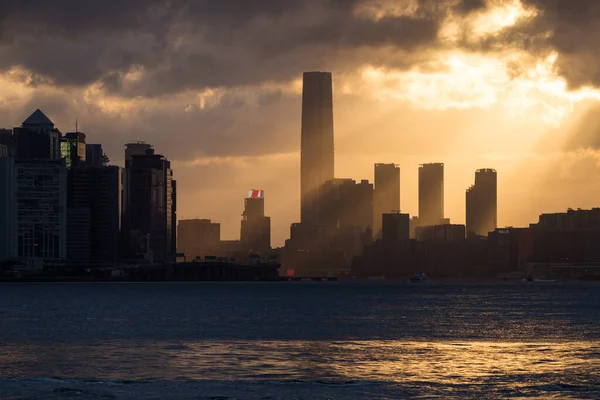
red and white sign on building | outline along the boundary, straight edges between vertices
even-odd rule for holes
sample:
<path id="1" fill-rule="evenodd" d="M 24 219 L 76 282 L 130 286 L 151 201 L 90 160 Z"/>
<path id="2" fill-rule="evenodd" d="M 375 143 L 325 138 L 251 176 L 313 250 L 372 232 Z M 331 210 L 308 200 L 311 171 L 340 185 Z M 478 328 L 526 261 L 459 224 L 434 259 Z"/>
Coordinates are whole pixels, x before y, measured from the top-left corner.
<path id="1" fill-rule="evenodd" d="M 248 192 L 248 198 L 264 198 L 264 192 L 263 190 L 259 190 L 253 189 L 249 191 Z"/>

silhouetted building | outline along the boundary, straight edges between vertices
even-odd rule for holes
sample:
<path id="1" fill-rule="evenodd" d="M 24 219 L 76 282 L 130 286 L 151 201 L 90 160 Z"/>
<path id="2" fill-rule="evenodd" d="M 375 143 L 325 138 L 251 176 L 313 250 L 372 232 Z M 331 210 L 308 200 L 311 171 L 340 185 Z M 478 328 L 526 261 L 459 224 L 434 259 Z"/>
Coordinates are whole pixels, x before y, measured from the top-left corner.
<path id="1" fill-rule="evenodd" d="M 534 249 L 532 259 L 537 262 L 570 263 L 581 263 L 600 262 L 600 207 L 589 210 L 577 209 L 578 210 L 569 209 L 566 213 L 544 214 L 540 215 L 538 224 L 532 225 L 534 240 Z"/>
<path id="2" fill-rule="evenodd" d="M 61 153 L 61 157 L 64 158 L 67 168 L 85 165 L 87 152 L 86 151 L 86 135 L 81 132 L 68 132 L 60 139 Z"/>
<path id="3" fill-rule="evenodd" d="M 306 277 L 316 277 L 337 276 L 350 271 L 352 258 L 361 253 L 364 246 L 372 241 L 372 231 L 361 232 L 360 228 L 352 227 L 342 228 L 323 226 L 306 225 L 300 223 L 291 225 L 291 237 L 287 242 L 281 253 L 282 273 L 287 276 Z"/>
<path id="4" fill-rule="evenodd" d="M 0 145 L 0 262 L 13 258 L 15 256 L 16 244 L 16 215 L 15 211 L 16 201 L 15 178 L 15 159 L 8 156 L 8 149 L 6 145 Z"/>
<path id="5" fill-rule="evenodd" d="M 207 256 L 216 256 L 220 248 L 220 223 L 211 223 L 211 220 L 203 219 L 194 219 L 190 220 L 183 220 L 179 221 L 177 231 L 178 241 L 177 252 L 185 254 L 185 261 L 191 261 L 198 259 L 203 259 Z"/>
<path id="6" fill-rule="evenodd" d="M 433 164 L 424 164 L 420 166 L 419 171 L 419 226 L 430 226 L 440 224 L 444 217 L 444 164 L 438 163 Z"/>
<path id="7" fill-rule="evenodd" d="M 67 250 L 67 234 L 66 230 L 67 214 L 67 201 L 66 168 L 63 160 L 17 160 L 15 165 L 16 173 L 16 207 L 17 223 L 16 227 L 17 241 L 16 256 L 31 266 L 41 267 L 50 263 L 62 262 L 66 260 Z"/>
<path id="8" fill-rule="evenodd" d="M 71 167 L 68 173 L 68 199 L 69 213 L 74 214 L 69 219 L 68 229 L 69 233 L 69 262 L 82 265 L 85 259 L 88 264 L 102 263 L 109 264 L 119 260 L 121 217 L 121 171 L 119 167 L 115 166 L 94 167 L 90 166 Z M 72 241 L 79 243 L 80 250 L 73 253 Z M 82 249 L 86 244 L 88 248 L 86 252 Z M 89 222 L 88 227 L 84 226 L 85 221 Z M 82 240 L 85 235 L 89 240 Z M 88 254 L 84 258 L 83 254 Z"/>
<path id="9" fill-rule="evenodd" d="M 416 227 L 416 239 L 419 241 L 430 241 L 434 240 L 441 241 L 453 241 L 464 240 L 466 237 L 466 230 L 465 225 L 451 224 L 442 224 L 444 225 L 422 226 Z"/>
<path id="10" fill-rule="evenodd" d="M 67 211 L 67 262 L 69 266 L 79 268 L 85 268 L 90 265 L 91 257 L 91 215 L 89 207 L 74 207 L 68 206 Z"/>
<path id="11" fill-rule="evenodd" d="M 530 261 L 534 251 L 534 236 L 532 228 L 519 228 L 508 227 L 495 230 L 489 233 L 487 241 L 488 243 L 490 262 L 488 267 L 490 274 L 496 275 L 502 273 L 508 273 L 521 270 L 524 271 L 528 262 Z"/>
<path id="12" fill-rule="evenodd" d="M 13 158 L 16 157 L 16 144 L 12 129 L 0 129 L 0 145 L 5 146 L 6 155 Z"/>
<path id="13" fill-rule="evenodd" d="M 301 223 L 315 225 L 320 224 L 319 218 L 319 191 L 323 183 L 334 178 L 334 139 L 333 116 L 332 73 L 322 72 L 305 72 L 303 78 L 302 117 L 301 146 Z"/>
<path id="14" fill-rule="evenodd" d="M 382 240 L 385 242 L 394 243 L 398 243 L 402 241 L 406 241 L 410 239 L 410 218 L 409 214 L 402 214 L 398 212 L 396 213 L 384 213 L 382 216 Z"/>
<path id="15" fill-rule="evenodd" d="M 177 245 L 177 183 L 175 179 L 171 179 L 171 197 L 170 195 L 171 203 L 171 249 L 172 253 L 176 253 Z"/>
<path id="16" fill-rule="evenodd" d="M 57 160 L 61 158 L 60 149 L 60 141 L 61 135 L 59 131 L 54 127 L 54 123 L 41 111 L 38 108 L 34 113 L 25 120 L 20 128 L 13 128 L 14 140 L 16 144 L 16 158 L 22 160 Z"/>
<path id="17" fill-rule="evenodd" d="M 300 223 L 291 225 L 291 236 L 281 254 L 282 264 L 282 270 L 285 274 L 299 276 L 335 276 L 349 271 L 352 258 L 361 252 L 364 245 L 371 242 L 372 238 L 373 212 L 373 185 L 366 180 L 361 181 L 358 185 L 353 179 L 333 179 L 324 183 L 319 192 L 318 225 Z"/>
<path id="18" fill-rule="evenodd" d="M 99 167 L 105 165 L 104 158 L 104 154 L 103 149 L 101 144 L 86 144 L 86 165 L 88 166 Z"/>
<path id="19" fill-rule="evenodd" d="M 132 155 L 130 160 L 126 160 L 127 191 L 127 211 L 124 215 L 125 235 L 128 242 L 128 257 L 143 258 L 149 261 L 164 262 L 175 258 L 173 223 L 173 206 L 174 194 L 172 185 L 173 175 L 169 162 L 164 156 L 156 154 L 150 147 L 145 155 Z"/>
<path id="20" fill-rule="evenodd" d="M 565 213 L 542 214 L 539 217 L 539 221 L 534 227 L 542 229 L 567 230 L 575 230 L 579 229 L 584 230 L 589 230 L 600 229 L 600 208 L 594 208 L 590 210 L 578 209 L 577 210 L 569 209 Z"/>
<path id="21" fill-rule="evenodd" d="M 145 155 L 149 152 L 153 152 L 153 146 L 144 142 L 139 141 L 125 144 L 125 166 L 122 172 L 122 251 L 124 255 L 132 257 L 132 243 L 133 238 L 130 237 L 130 217 L 131 203 L 130 186 L 131 165 L 134 155 Z M 147 247 L 147 238 L 138 238 L 138 243 L 137 248 Z M 146 258 L 151 255 L 146 251 Z"/>
<path id="22" fill-rule="evenodd" d="M 497 174 L 495 170 L 491 169 L 481 169 L 476 171 L 475 178 L 475 184 L 468 189 L 466 193 L 466 220 L 467 234 L 470 236 L 488 236 L 489 232 L 493 232 L 497 226 Z"/>
<path id="23" fill-rule="evenodd" d="M 351 179 L 343 179 L 337 178 L 326 182 L 322 185 L 319 195 L 319 217 L 320 225 L 329 227 L 344 228 L 358 228 L 361 232 L 372 231 L 373 221 L 373 185 L 366 180 L 363 180 L 359 183 Z"/>
<path id="24" fill-rule="evenodd" d="M 263 190 L 250 190 L 245 201 L 245 207 L 242 216 L 240 241 L 251 253 L 266 254 L 271 250 L 270 243 L 271 236 L 270 233 L 270 217 L 265 217 L 264 194 Z"/>
<path id="25" fill-rule="evenodd" d="M 374 200 L 373 198 L 374 212 L 373 233 L 375 238 L 381 237 L 381 216 L 386 213 L 389 213 L 400 210 L 400 168 L 394 164 L 375 164 L 374 173 Z"/>

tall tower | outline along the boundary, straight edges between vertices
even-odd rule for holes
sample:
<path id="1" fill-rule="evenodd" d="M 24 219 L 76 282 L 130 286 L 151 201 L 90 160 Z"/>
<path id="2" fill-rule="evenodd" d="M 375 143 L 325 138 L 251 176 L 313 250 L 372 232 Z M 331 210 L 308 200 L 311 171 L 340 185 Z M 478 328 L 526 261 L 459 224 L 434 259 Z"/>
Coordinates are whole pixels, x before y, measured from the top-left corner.
<path id="1" fill-rule="evenodd" d="M 380 238 L 381 234 L 383 213 L 384 214 L 400 211 L 400 168 L 394 164 L 375 164 L 374 171 L 374 181 L 375 185 L 374 192 L 373 233 L 375 238 Z"/>
<path id="2" fill-rule="evenodd" d="M 419 171 L 419 226 L 428 226 L 441 224 L 444 217 L 444 164 L 440 163 L 433 163 L 431 164 L 424 164 L 420 166 Z"/>
<path id="3" fill-rule="evenodd" d="M 248 191 L 248 196 L 245 200 L 245 207 L 242 215 L 241 230 L 241 242 L 249 252 L 260 254 L 265 254 L 271 249 L 270 244 L 271 235 L 270 234 L 270 217 L 265 217 L 265 205 L 264 192 L 261 190 L 253 190 Z"/>
<path id="4" fill-rule="evenodd" d="M 493 232 L 497 226 L 497 172 L 492 169 L 481 169 L 476 171 L 475 178 L 475 185 L 470 187 L 466 193 L 466 226 L 468 235 L 487 236 L 489 232 Z"/>
<path id="5" fill-rule="evenodd" d="M 334 179 L 334 140 L 333 117 L 332 80 L 331 72 L 306 72 L 303 77 L 302 119 L 301 138 L 301 223 L 309 225 L 319 225 L 319 193 L 320 187 L 324 182 Z"/>
<path id="6" fill-rule="evenodd" d="M 159 154 L 155 154 L 153 148 L 148 148 L 145 154 L 131 154 L 131 159 L 126 161 L 125 175 L 126 179 L 127 209 L 124 208 L 123 231 L 128 257 L 135 258 L 144 258 L 156 262 L 164 262 L 174 259 L 176 251 L 174 247 L 173 217 L 175 216 L 173 209 L 177 194 L 173 190 L 173 173 L 170 162 L 163 156 Z"/>

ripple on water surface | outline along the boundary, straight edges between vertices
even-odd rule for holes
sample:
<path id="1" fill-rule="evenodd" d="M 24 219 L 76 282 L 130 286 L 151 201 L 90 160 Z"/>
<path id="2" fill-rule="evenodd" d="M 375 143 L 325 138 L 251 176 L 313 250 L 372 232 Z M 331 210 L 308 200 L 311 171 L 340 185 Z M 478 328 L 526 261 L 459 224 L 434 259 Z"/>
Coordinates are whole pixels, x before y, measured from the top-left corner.
<path id="1" fill-rule="evenodd" d="M 431 285 L 427 286 L 332 284 L 258 284 L 214 285 L 192 284 L 104 285 L 64 285 L 3 285 L 0 295 L 0 398 L 28 399 L 99 398 L 264 399 L 376 399 L 422 397 L 500 398 L 519 397 L 600 399 L 600 285 Z"/>

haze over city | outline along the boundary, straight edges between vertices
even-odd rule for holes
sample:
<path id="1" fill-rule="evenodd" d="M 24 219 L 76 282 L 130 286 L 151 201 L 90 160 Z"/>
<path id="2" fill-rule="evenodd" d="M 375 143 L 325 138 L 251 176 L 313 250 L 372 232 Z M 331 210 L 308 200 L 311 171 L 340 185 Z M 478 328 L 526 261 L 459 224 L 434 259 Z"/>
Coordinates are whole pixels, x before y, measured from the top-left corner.
<path id="1" fill-rule="evenodd" d="M 266 212 L 272 220 L 272 246 L 281 246 L 289 234 L 290 224 L 300 218 L 300 134 L 302 71 L 331 70 L 334 81 L 335 177 L 373 180 L 373 162 L 400 164 L 402 212 L 417 215 L 417 171 L 420 163 L 441 162 L 445 163 L 445 215 L 455 223 L 465 222 L 465 191 L 473 182 L 475 169 L 492 167 L 498 171 L 498 226 L 526 226 L 541 213 L 598 206 L 597 194 L 600 187 L 600 167 L 597 146 L 599 75 L 595 43 L 600 6 L 596 1 L 484 0 L 430 1 L 426 0 L 234 1 L 201 2 L 167 1 L 47 2 L 39 0 L 10 1 L 0 9 L 0 127 L 17 126 L 38 107 L 65 131 L 74 128 L 76 119 L 90 142 L 101 142 L 112 162 L 122 165 L 123 143 L 144 139 L 171 160 L 178 184 L 178 219 L 209 218 L 221 223 L 223 238 L 237 238 L 244 194 L 254 188 L 265 190 Z"/>

